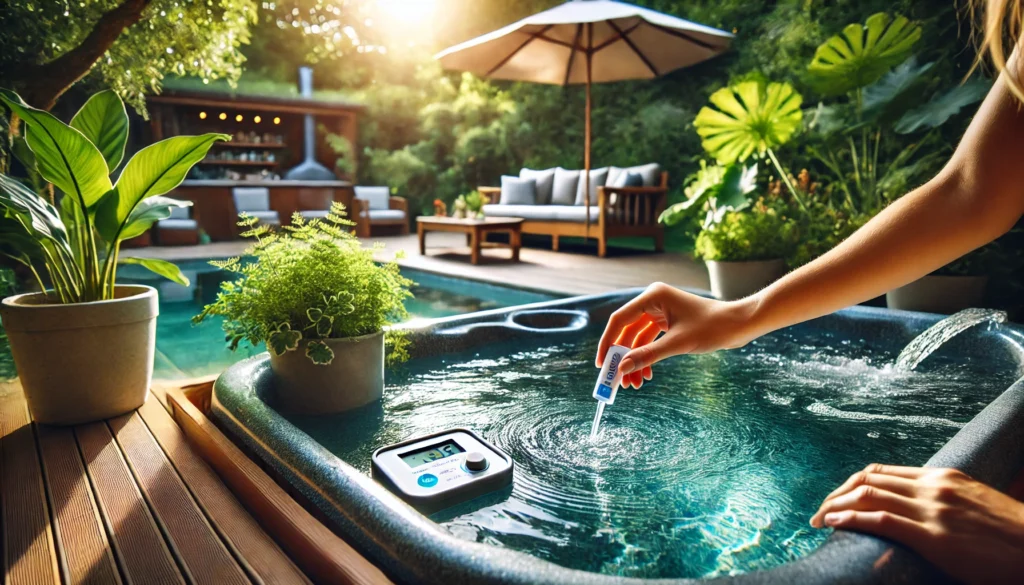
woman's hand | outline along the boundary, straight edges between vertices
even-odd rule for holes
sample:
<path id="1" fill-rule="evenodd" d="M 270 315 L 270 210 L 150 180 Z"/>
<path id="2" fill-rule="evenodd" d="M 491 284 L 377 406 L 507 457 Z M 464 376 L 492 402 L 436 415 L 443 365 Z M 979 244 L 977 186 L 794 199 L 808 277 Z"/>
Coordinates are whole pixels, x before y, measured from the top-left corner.
<path id="1" fill-rule="evenodd" d="M 958 580 L 968 583 L 1020 583 L 1024 576 L 1024 504 L 954 469 L 918 468 L 873 464 L 855 475 L 828 496 L 810 522 L 815 527 L 825 526 L 868 533 L 893 540 L 911 548 Z"/>
<path id="2" fill-rule="evenodd" d="M 645 379 L 651 379 L 651 365 L 668 357 L 689 353 L 704 353 L 720 349 L 740 347 L 755 337 L 752 331 L 750 320 L 755 304 L 752 299 L 732 302 L 717 301 L 681 291 L 663 283 L 653 283 L 642 293 L 612 314 L 599 343 L 596 364 L 600 368 L 609 347 L 613 344 L 634 348 L 623 358 L 620 368 L 623 374 L 622 386 L 639 388 Z"/>

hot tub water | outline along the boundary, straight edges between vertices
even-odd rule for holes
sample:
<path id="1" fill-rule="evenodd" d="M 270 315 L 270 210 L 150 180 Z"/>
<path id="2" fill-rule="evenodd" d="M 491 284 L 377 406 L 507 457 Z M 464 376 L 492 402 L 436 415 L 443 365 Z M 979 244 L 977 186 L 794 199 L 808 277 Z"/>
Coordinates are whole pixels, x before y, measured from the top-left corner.
<path id="1" fill-rule="evenodd" d="M 293 422 L 348 463 L 368 473 L 371 452 L 381 446 L 446 427 L 470 426 L 516 461 L 514 487 L 507 499 L 447 511 L 434 519 L 460 538 L 518 550 L 569 567 L 615 575 L 653 577 L 694 577 L 729 574 L 777 565 L 812 552 L 828 534 L 808 527 L 808 519 L 828 492 L 869 461 L 920 465 L 1015 378 L 1018 373 L 967 360 L 949 361 L 938 352 L 923 371 L 905 372 L 890 366 L 899 350 L 882 339 L 868 341 L 810 327 L 773 334 L 738 350 L 665 360 L 639 392 L 626 389 L 621 408 L 608 408 L 599 441 L 590 441 L 587 424 L 594 415 L 592 353 L 597 336 L 522 350 L 522 343 L 490 346 L 476 353 L 421 359 L 390 377 L 383 404 L 373 412 L 313 419 L 292 418 Z"/>

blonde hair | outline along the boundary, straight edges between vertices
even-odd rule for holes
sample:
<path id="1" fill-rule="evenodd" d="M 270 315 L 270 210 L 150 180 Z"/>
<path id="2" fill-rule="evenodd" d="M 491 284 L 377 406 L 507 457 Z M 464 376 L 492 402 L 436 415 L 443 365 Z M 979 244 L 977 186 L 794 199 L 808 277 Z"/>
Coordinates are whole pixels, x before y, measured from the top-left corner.
<path id="1" fill-rule="evenodd" d="M 1019 78 L 1019 71 L 1006 70 L 1008 53 L 1012 53 L 1012 49 L 1021 44 L 1022 22 L 1024 15 L 1024 0 L 972 0 L 971 5 L 972 22 L 976 23 L 975 34 L 981 33 L 977 58 L 971 70 L 976 69 L 987 55 L 996 71 L 1004 73 L 1009 88 L 1020 100 L 1024 101 L 1024 89 Z M 979 19 L 979 9 L 982 13 Z M 1011 48 L 1008 52 L 1007 45 Z"/>

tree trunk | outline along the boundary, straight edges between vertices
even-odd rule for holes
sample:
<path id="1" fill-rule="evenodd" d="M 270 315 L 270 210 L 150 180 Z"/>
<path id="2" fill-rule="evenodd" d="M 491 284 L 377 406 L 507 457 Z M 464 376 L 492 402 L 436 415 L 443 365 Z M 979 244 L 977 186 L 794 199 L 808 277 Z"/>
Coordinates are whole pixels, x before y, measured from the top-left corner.
<path id="1" fill-rule="evenodd" d="M 140 20 L 144 11 L 153 0 L 124 0 L 121 4 L 102 15 L 97 21 L 92 30 L 78 46 L 49 62 L 41 65 L 35 64 L 27 66 L 15 77 L 15 84 L 24 100 L 30 105 L 49 111 L 63 93 L 88 73 L 92 67 L 107 51 L 125 30 Z"/>

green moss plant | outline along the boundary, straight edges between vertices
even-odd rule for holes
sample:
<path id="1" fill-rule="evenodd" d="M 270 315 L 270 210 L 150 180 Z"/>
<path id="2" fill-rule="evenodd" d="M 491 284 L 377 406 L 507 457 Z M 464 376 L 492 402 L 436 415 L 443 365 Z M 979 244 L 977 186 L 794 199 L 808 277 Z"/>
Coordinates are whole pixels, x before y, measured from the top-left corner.
<path id="1" fill-rule="evenodd" d="M 291 224 L 278 231 L 257 223 L 255 218 L 242 214 L 239 224 L 245 230 L 242 235 L 256 242 L 245 251 L 245 257 L 211 262 L 214 266 L 238 274 L 237 279 L 223 283 L 215 301 L 192 319 L 197 324 L 212 316 L 221 316 L 230 349 L 235 350 L 243 340 L 255 346 L 263 342 L 275 356 L 304 348 L 305 354 L 314 364 L 330 364 L 335 355 L 325 340 L 357 337 L 385 330 L 385 342 L 389 346 L 388 363 L 400 362 L 407 358 L 408 341 L 401 330 L 387 329 L 388 325 L 407 319 L 404 301 L 412 296 L 409 289 L 413 282 L 402 276 L 396 262 L 376 263 L 373 249 L 364 248 L 351 230 L 353 223 L 346 218 L 344 206 L 335 201 L 326 219 L 306 221 L 296 213 Z"/>

